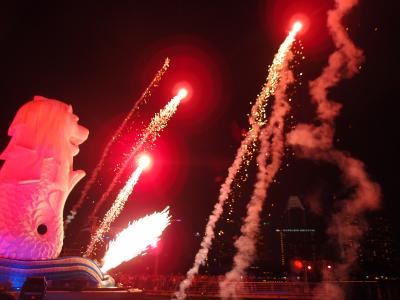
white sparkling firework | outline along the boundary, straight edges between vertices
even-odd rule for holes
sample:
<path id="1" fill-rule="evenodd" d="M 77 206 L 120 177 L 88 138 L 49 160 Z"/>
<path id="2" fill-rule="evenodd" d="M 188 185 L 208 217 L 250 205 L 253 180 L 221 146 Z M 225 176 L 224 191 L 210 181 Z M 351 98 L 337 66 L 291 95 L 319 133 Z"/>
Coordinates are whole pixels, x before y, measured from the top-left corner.
<path id="1" fill-rule="evenodd" d="M 90 189 L 97 179 L 100 172 L 103 167 L 111 148 L 114 144 L 121 136 L 122 133 L 128 125 L 132 123 L 134 114 L 138 111 L 140 107 L 147 103 L 147 102 L 151 96 L 152 90 L 157 87 L 163 76 L 168 69 L 170 64 L 170 59 L 166 58 L 163 66 L 157 73 L 151 82 L 141 96 L 135 103 L 134 105 L 118 128 L 116 130 L 104 149 L 100 159 L 98 163 L 86 183 L 82 190 L 81 194 L 78 200 L 74 205 L 66 219 L 64 223 L 64 230 L 66 230 L 67 226 L 74 218 L 80 208 L 83 204 Z M 100 207 L 102 203 L 96 202 L 96 206 Z M 97 209 L 94 210 L 97 212 Z"/>
<path id="2" fill-rule="evenodd" d="M 238 250 L 233 259 L 233 266 L 231 270 L 225 274 L 225 278 L 220 283 L 220 295 L 222 299 L 237 299 L 236 290 L 247 269 L 254 261 L 256 257 L 256 246 L 259 234 L 260 214 L 267 196 L 267 191 L 280 167 L 284 153 L 284 138 L 285 118 L 290 108 L 286 94 L 287 87 L 293 82 L 294 78 L 292 73 L 289 68 L 290 57 L 284 64 L 280 80 L 277 88 L 275 92 L 275 100 L 269 121 L 262 129 L 259 136 L 260 144 L 259 153 L 256 158 L 258 169 L 256 180 L 251 198 L 247 206 L 247 213 L 240 230 L 241 234 L 234 244 Z"/>
<path id="3" fill-rule="evenodd" d="M 147 127 L 143 132 L 139 140 L 131 149 L 127 157 L 122 164 L 118 171 L 114 176 L 112 181 L 95 206 L 89 217 L 90 220 L 96 215 L 101 206 L 108 197 L 119 181 L 125 170 L 128 165 L 139 151 L 151 148 L 163 129 L 165 128 L 171 118 L 175 113 L 180 102 L 187 96 L 187 92 L 184 88 L 178 91 L 175 97 L 170 100 L 164 108 L 159 111 L 152 119 L 150 123 Z"/>
<path id="4" fill-rule="evenodd" d="M 161 235 L 170 222 L 171 217 L 169 213 L 169 206 L 161 212 L 157 212 L 146 216 L 131 223 L 128 227 L 117 234 L 116 238 L 109 243 L 108 249 L 103 259 L 103 265 L 101 269 L 104 273 L 111 269 L 112 269 L 124 262 L 132 259 L 140 255 L 145 254 L 149 247 L 156 245 L 160 239 Z"/>
<path id="5" fill-rule="evenodd" d="M 187 90 L 181 89 L 167 104 L 163 109 L 153 117 L 150 123 L 144 131 L 138 143 L 132 148 L 128 157 L 127 157 L 106 191 L 102 196 L 99 201 L 100 204 L 107 198 L 119 180 L 129 163 L 141 148 L 150 148 L 158 137 L 161 131 L 165 128 L 169 121 L 176 111 L 179 104 L 187 95 Z M 84 255 L 88 256 L 92 255 L 95 248 L 96 243 L 102 240 L 103 234 L 109 230 L 109 226 L 119 214 L 131 192 L 132 192 L 133 186 L 128 195 L 124 198 L 126 194 L 124 191 L 129 191 L 128 185 L 131 181 L 135 185 L 143 169 L 139 166 L 137 170 L 133 173 L 125 186 L 118 195 L 112 207 L 106 215 L 94 234 L 92 234 L 90 243 Z M 97 213 L 98 205 L 90 215 L 93 216 Z M 137 176 L 136 182 L 133 181 Z"/>
<path id="6" fill-rule="evenodd" d="M 150 164 L 148 156 L 142 156 L 139 160 L 139 165 L 136 169 L 132 174 L 129 179 L 119 193 L 111 208 L 107 212 L 101 223 L 94 234 L 91 236 L 91 240 L 89 245 L 85 253 L 85 256 L 90 256 L 95 248 L 96 243 L 103 239 L 104 233 L 108 232 L 110 228 L 111 223 L 117 218 L 122 211 L 128 199 L 132 192 L 134 187 L 138 181 L 144 169 Z"/>
<path id="7" fill-rule="evenodd" d="M 216 203 L 207 223 L 204 236 L 199 250 L 196 255 L 194 263 L 191 269 L 187 273 L 186 279 L 182 281 L 179 287 L 179 291 L 175 295 L 177 299 L 182 300 L 186 298 L 186 290 L 191 284 L 201 265 L 204 265 L 215 234 L 214 231 L 216 224 L 223 212 L 223 207 L 231 192 L 233 183 L 242 165 L 248 166 L 256 150 L 257 143 L 256 142 L 262 128 L 267 122 L 266 115 L 266 105 L 270 96 L 275 94 L 275 91 L 280 78 L 283 67 L 294 41 L 296 35 L 301 28 L 301 23 L 295 23 L 292 29 L 280 47 L 277 53 L 274 57 L 272 65 L 270 66 L 267 79 L 251 110 L 251 114 L 249 118 L 250 128 L 240 146 L 236 154 L 235 159 L 232 165 L 228 170 L 228 175 L 221 187 L 217 203 Z"/>

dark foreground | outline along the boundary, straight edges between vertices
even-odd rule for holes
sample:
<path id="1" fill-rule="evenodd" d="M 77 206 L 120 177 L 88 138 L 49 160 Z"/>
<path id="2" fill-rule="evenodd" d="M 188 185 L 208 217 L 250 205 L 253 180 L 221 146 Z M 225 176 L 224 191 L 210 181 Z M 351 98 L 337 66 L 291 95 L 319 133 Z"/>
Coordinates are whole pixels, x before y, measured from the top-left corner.
<path id="1" fill-rule="evenodd" d="M 285 282 L 263 282 L 253 286 L 253 288 L 242 289 L 238 295 L 242 299 L 317 299 L 326 300 L 341 299 L 334 297 L 331 291 L 322 291 L 317 289 L 317 284 L 304 284 Z M 135 289 L 126 289 L 116 288 L 114 289 L 72 290 L 48 290 L 45 299 L 50 300 L 65 300 L 69 299 L 80 300 L 98 300 L 111 300 L 118 299 L 125 300 L 132 299 L 141 300 L 172 299 L 175 292 L 171 290 L 155 291 L 143 291 Z M 394 281 L 380 282 L 370 281 L 368 282 L 356 281 L 350 282 L 332 282 L 331 285 L 336 287 L 345 292 L 345 299 L 363 299 L 368 300 L 372 299 L 383 300 L 395 300 L 400 299 L 400 282 Z M 188 300 L 215 300 L 219 298 L 214 286 L 208 286 L 204 285 L 202 289 L 194 290 L 189 290 Z M 18 299 L 18 292 L 13 292 L 0 294 L 0 299 Z"/>

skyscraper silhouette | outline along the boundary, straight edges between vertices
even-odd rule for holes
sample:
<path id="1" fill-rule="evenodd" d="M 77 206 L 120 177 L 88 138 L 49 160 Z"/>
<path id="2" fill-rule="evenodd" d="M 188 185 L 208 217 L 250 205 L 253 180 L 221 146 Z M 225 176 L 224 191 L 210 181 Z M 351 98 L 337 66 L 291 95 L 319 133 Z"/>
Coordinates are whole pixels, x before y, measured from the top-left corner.
<path id="1" fill-rule="evenodd" d="M 311 262 L 315 261 L 315 237 L 316 229 L 308 227 L 306 216 L 307 216 L 306 210 L 301 202 L 300 198 L 297 196 L 290 196 L 287 203 L 285 210 L 282 216 L 282 221 L 281 228 L 276 229 L 276 231 L 279 235 L 281 265 L 284 271 L 289 271 L 293 266 L 292 265 L 295 260 Z"/>

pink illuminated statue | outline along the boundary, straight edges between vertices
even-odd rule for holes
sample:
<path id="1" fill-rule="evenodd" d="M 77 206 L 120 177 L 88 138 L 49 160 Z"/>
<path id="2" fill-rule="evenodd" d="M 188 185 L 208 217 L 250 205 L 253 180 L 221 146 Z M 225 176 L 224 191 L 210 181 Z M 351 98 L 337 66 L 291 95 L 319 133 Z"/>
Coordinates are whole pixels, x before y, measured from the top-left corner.
<path id="1" fill-rule="evenodd" d="M 37 96 L 33 100 L 23 105 L 16 115 L 9 129 L 8 134 L 12 138 L 0 158 L 5 161 L 0 171 L 0 257 L 13 259 L 36 260 L 42 260 L 55 258 L 59 255 L 62 248 L 64 235 L 63 230 L 63 211 L 66 198 L 75 185 L 85 174 L 83 170 L 73 171 L 73 156 L 77 155 L 79 151 L 78 146 L 88 138 L 88 130 L 78 124 L 78 117 L 73 114 L 71 106 L 59 101 Z"/>

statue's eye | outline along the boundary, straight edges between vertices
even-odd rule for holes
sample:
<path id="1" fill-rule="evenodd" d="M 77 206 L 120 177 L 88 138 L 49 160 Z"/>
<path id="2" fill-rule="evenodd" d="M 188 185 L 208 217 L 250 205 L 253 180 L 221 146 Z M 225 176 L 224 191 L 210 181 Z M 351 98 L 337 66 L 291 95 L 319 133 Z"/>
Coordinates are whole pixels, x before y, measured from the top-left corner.
<path id="1" fill-rule="evenodd" d="M 41 224 L 37 227 L 37 231 L 40 235 L 44 235 L 47 231 L 47 226 L 45 224 Z"/>

